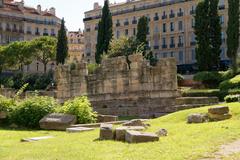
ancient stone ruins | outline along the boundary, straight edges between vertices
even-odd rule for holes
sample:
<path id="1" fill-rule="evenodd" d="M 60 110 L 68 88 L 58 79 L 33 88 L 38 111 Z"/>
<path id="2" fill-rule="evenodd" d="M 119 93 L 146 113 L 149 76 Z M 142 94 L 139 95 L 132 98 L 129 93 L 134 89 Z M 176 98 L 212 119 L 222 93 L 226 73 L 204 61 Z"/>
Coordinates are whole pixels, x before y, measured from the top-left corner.
<path id="1" fill-rule="evenodd" d="M 59 66 L 56 72 L 57 86 L 57 98 L 62 102 L 65 100 L 78 96 L 84 95 L 88 95 L 95 110 L 100 113 L 114 115 L 148 116 L 157 113 L 166 113 L 173 112 L 176 97 L 178 97 L 177 84 L 177 73 L 176 62 L 174 58 L 167 58 L 159 61 L 156 66 L 150 66 L 148 61 L 143 59 L 142 55 L 137 54 L 129 56 L 130 64 L 129 66 L 125 57 L 121 57 L 103 60 L 101 65 L 93 74 L 89 74 L 87 68 L 87 64 L 83 63 L 77 64 L 73 67 L 69 66 L 70 65 Z"/>

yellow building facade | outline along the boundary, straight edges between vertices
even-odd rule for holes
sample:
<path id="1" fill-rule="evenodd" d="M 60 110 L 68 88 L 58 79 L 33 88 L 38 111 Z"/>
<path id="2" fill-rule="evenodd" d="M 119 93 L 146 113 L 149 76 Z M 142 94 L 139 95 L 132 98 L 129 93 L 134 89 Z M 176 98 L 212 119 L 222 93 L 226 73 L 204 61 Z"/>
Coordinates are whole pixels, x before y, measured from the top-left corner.
<path id="1" fill-rule="evenodd" d="M 69 54 L 68 60 L 70 63 L 73 62 L 79 62 L 83 60 L 84 56 L 84 38 L 83 34 L 80 29 L 79 31 L 69 31 L 67 37 L 68 35 L 68 56 Z"/>
<path id="2" fill-rule="evenodd" d="M 35 8 L 29 7 L 25 5 L 23 0 L 19 2 L 12 0 L 0 0 L 0 45 L 5 45 L 12 42 L 17 41 L 28 41 L 40 36 L 51 36 L 56 37 L 59 29 L 60 29 L 60 25 L 61 21 L 56 15 L 56 11 L 53 7 L 48 10 L 42 10 L 40 4 Z M 25 72 L 43 72 L 43 65 L 39 62 L 35 62 L 23 68 Z M 47 65 L 47 70 L 53 69 L 55 64 L 52 62 Z"/>
<path id="3" fill-rule="evenodd" d="M 136 35 L 137 31 L 137 24 L 140 17 L 145 16 L 149 18 L 149 31 L 148 38 L 149 46 L 157 58 L 174 57 L 177 59 L 178 65 L 193 64 L 196 62 L 195 56 L 196 56 L 195 50 L 196 44 L 194 29 L 195 22 L 194 17 L 195 11 L 198 1 L 199 0 L 127 0 L 126 2 L 120 3 L 110 4 L 110 9 L 113 17 L 113 30 L 114 38 L 118 38 L 122 36 L 131 37 Z M 96 61 L 94 60 L 95 55 L 97 39 L 98 23 L 101 17 L 101 13 L 102 7 L 97 3 L 94 4 L 94 9 L 86 12 L 84 21 L 85 27 L 84 38 L 85 36 L 85 49 L 86 59 L 92 62 Z M 226 51 L 226 34 L 228 15 L 228 9 L 227 0 L 219 0 L 219 11 L 222 28 L 222 42 L 221 51 L 222 49 L 221 58 L 223 60 L 227 60 Z"/>

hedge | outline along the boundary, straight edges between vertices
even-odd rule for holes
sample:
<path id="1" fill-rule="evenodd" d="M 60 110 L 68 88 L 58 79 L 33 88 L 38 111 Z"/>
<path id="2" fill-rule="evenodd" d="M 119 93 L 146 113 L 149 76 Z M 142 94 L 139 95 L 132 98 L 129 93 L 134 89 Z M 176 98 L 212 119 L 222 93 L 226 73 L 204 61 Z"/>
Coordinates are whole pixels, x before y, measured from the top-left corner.
<path id="1" fill-rule="evenodd" d="M 227 80 L 223 81 L 220 85 L 220 87 L 219 85 L 220 90 L 224 90 L 227 91 L 225 90 L 236 89 L 240 89 L 240 75 L 235 76 L 234 78 Z"/>

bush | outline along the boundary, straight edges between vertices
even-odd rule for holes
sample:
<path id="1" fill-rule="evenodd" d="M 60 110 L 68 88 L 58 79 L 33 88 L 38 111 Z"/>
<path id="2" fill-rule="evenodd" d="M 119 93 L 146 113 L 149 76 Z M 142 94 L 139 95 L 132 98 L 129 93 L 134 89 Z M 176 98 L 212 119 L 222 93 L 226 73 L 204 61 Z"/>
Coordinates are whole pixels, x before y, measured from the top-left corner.
<path id="1" fill-rule="evenodd" d="M 88 70 L 89 74 L 93 74 L 100 66 L 100 65 L 95 63 L 92 63 L 88 64 L 87 68 L 88 66 Z"/>
<path id="2" fill-rule="evenodd" d="M 64 103 L 64 104 L 58 111 L 58 112 L 68 114 L 76 115 L 77 117 L 78 123 L 80 123 L 82 124 L 96 122 L 96 119 L 97 115 L 93 110 L 89 101 L 87 97 L 83 96 L 84 97 L 78 97 L 73 100 L 70 100 Z"/>
<path id="3" fill-rule="evenodd" d="M 219 85 L 220 90 L 224 90 L 235 89 L 240 89 L 240 75 L 235 76 L 234 78 L 227 80 L 223 81 L 220 85 L 220 87 Z"/>
<path id="4" fill-rule="evenodd" d="M 181 74 L 177 74 L 177 78 L 178 82 L 180 82 L 184 80 L 184 78 Z"/>
<path id="5" fill-rule="evenodd" d="M 218 72 L 213 72 L 203 71 L 205 72 L 200 72 L 193 76 L 195 77 L 193 78 L 195 81 L 199 81 L 202 82 L 205 87 L 210 88 L 218 88 L 219 83 L 222 81 L 222 74 L 221 74 Z"/>
<path id="6" fill-rule="evenodd" d="M 0 112 L 4 112 L 8 113 L 12 112 L 16 104 L 15 104 L 14 100 L 6 98 L 6 97 L 0 95 Z"/>
<path id="7" fill-rule="evenodd" d="M 228 103 L 234 102 L 238 102 L 240 99 L 240 95 L 229 95 L 225 97 L 224 100 Z"/>
<path id="8" fill-rule="evenodd" d="M 50 113 L 53 113 L 57 105 L 56 100 L 55 102 L 54 98 L 48 97 L 35 96 L 26 99 L 20 102 L 19 103 L 16 108 L 13 112 L 12 117 L 12 121 L 16 124 L 23 127 L 32 128 L 39 128 L 39 121 L 46 115 Z"/>

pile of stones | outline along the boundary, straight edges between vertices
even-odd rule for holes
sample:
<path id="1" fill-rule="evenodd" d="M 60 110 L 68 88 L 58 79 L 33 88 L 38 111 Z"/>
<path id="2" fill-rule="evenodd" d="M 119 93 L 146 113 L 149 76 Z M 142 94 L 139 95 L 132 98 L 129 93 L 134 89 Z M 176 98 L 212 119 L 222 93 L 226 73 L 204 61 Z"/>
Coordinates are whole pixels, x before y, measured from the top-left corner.
<path id="1" fill-rule="evenodd" d="M 208 109 L 208 113 L 207 114 L 195 113 L 188 116 L 187 121 L 189 123 L 202 123 L 212 121 L 220 121 L 229 119 L 233 116 L 229 113 L 229 107 L 225 106 L 219 106 L 217 107 L 213 107 Z"/>
<path id="2" fill-rule="evenodd" d="M 167 131 L 164 129 L 161 130 L 156 133 L 150 133 L 142 132 L 140 131 L 144 131 L 149 125 L 143 123 L 142 120 L 131 120 L 131 121 L 124 123 L 123 126 L 113 129 L 113 125 L 111 124 L 101 124 L 100 129 L 100 135 L 99 139 L 102 140 L 108 140 L 125 141 L 129 143 L 135 143 L 150 142 L 159 141 L 159 137 L 162 136 L 167 136 Z"/>

